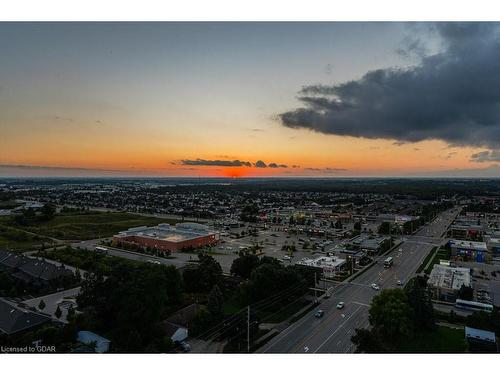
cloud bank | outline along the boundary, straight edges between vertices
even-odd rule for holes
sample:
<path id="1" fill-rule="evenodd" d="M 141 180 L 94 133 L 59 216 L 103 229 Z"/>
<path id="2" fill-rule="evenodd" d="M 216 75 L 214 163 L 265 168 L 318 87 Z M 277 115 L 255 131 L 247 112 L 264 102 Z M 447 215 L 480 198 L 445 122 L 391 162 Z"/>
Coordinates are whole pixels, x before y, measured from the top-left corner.
<path id="1" fill-rule="evenodd" d="M 287 164 L 281 164 L 273 162 L 268 164 L 261 160 L 259 160 L 254 163 L 248 161 L 234 160 L 209 160 L 203 159 L 197 158 L 199 159 L 185 159 L 180 161 L 180 165 L 195 166 L 211 166 L 234 167 L 245 167 L 266 168 L 288 168 Z M 175 165 L 177 163 L 173 162 L 171 163 Z"/>
<path id="2" fill-rule="evenodd" d="M 439 53 L 422 57 L 418 65 L 407 68 L 392 68 L 369 71 L 361 79 L 334 85 L 312 85 L 303 87 L 298 94 L 302 107 L 277 115 L 283 126 L 291 128 L 303 128 L 322 133 L 376 139 L 392 139 L 398 144 L 428 140 L 441 140 L 455 146 L 482 146 L 491 150 L 500 149 L 500 57 L 499 24 L 487 23 L 439 23 L 434 26 L 442 41 L 443 47 Z"/>

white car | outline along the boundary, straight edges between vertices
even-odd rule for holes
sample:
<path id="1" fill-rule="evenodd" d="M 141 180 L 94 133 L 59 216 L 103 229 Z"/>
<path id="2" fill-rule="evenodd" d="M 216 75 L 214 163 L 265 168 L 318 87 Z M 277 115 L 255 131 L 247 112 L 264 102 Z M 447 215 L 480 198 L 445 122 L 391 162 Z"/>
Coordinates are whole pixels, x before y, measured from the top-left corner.
<path id="1" fill-rule="evenodd" d="M 380 288 L 378 284 L 374 283 L 372 283 L 371 286 L 371 288 L 378 291 L 379 289 L 380 291 Z"/>
<path id="2" fill-rule="evenodd" d="M 401 280 L 397 280 L 396 284 L 399 286 L 403 285 L 402 284 L 402 281 Z"/>
<path id="3" fill-rule="evenodd" d="M 340 302 L 336 305 L 337 310 L 338 309 L 343 309 L 344 307 L 344 302 L 342 301 Z"/>
<path id="4" fill-rule="evenodd" d="M 285 260 L 291 260 L 290 256 L 285 255 L 283 258 Z"/>

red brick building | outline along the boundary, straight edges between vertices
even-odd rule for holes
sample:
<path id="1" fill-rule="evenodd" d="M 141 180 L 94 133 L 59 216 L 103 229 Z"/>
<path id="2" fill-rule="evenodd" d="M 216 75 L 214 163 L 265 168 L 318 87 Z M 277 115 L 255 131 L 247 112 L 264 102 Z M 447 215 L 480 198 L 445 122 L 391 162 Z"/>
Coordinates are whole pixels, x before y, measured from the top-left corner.
<path id="1" fill-rule="evenodd" d="M 208 227 L 204 225 L 196 223 L 181 223 L 174 226 L 167 224 L 160 224 L 155 227 L 142 227 L 132 228 L 126 231 L 120 233 L 114 236 L 114 240 L 119 243 L 126 244 L 134 244 L 144 248 L 149 247 L 155 249 L 174 252 L 184 249 L 194 249 L 209 245 L 216 244 L 219 240 L 219 233 L 210 231 Z"/>

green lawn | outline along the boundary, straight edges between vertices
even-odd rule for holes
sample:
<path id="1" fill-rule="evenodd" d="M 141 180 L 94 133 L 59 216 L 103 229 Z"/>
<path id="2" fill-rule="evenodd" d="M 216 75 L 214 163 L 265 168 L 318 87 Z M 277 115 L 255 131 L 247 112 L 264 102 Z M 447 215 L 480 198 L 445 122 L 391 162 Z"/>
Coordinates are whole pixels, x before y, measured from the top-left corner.
<path id="1" fill-rule="evenodd" d="M 431 251 L 426 257 L 417 270 L 416 273 L 418 273 L 422 272 L 427 264 L 437 251 L 438 249 L 438 247 L 434 247 Z"/>
<path id="2" fill-rule="evenodd" d="M 179 221 L 173 220 L 143 216 L 134 214 L 118 212 L 91 212 L 87 213 L 70 213 L 58 215 L 52 220 L 29 226 L 17 226 L 13 223 L 5 224 L 16 228 L 46 236 L 64 240 L 84 240 L 102 237 L 108 237 L 128 228 L 141 226 L 145 225 L 149 226 L 161 223 L 167 223 L 174 224 Z"/>
<path id="3" fill-rule="evenodd" d="M 40 246 L 43 242 L 48 246 L 52 241 L 43 238 L 36 235 L 29 234 L 19 230 L 0 224 L 0 248 L 17 251 L 24 251 L 29 250 L 36 246 Z"/>
<path id="4" fill-rule="evenodd" d="M 468 348 L 464 333 L 464 329 L 457 329 L 439 326 L 435 331 L 422 333 L 410 341 L 402 344 L 399 349 L 399 352 L 404 353 L 462 353 L 467 352 L 467 348 Z"/>
<path id="5" fill-rule="evenodd" d="M 16 202 L 12 200 L 8 200 L 4 201 L 0 201 L 0 209 L 12 209 L 20 206 L 21 204 Z"/>
<path id="6" fill-rule="evenodd" d="M 40 252 L 39 256 L 57 261 L 80 269 L 92 272 L 98 272 L 106 275 L 110 273 L 113 267 L 121 263 L 124 264 L 137 264 L 136 261 L 126 259 L 112 256 L 107 254 L 97 253 L 92 251 L 80 250 L 69 247 L 59 248 L 50 251 Z"/>
<path id="7" fill-rule="evenodd" d="M 439 248 L 437 251 L 436 255 L 433 259 L 429 266 L 425 269 L 425 273 L 429 274 L 432 270 L 433 266 L 440 263 L 440 260 L 449 260 L 451 257 L 451 250 L 443 248 Z"/>

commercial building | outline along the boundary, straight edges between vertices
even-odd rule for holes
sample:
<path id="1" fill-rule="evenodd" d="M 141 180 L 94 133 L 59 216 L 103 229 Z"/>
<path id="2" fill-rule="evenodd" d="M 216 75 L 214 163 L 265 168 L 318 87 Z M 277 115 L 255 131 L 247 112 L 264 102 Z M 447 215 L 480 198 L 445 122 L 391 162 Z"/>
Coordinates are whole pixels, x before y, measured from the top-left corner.
<path id="1" fill-rule="evenodd" d="M 462 286 L 471 287 L 471 277 L 469 268 L 453 267 L 435 264 L 429 277 L 427 284 L 433 299 L 442 300 L 451 302 L 455 302 L 458 294 Z"/>
<path id="2" fill-rule="evenodd" d="M 495 256 L 499 256 L 500 252 L 500 235 L 496 235 L 490 236 L 487 240 L 487 247 L 490 252 Z"/>
<path id="3" fill-rule="evenodd" d="M 386 236 L 378 236 L 368 235 L 364 233 L 354 237 L 348 242 L 347 241 L 347 246 L 352 248 L 361 250 L 370 256 L 375 255 L 381 250 L 385 242 L 390 241 L 390 237 Z"/>
<path id="4" fill-rule="evenodd" d="M 456 222 L 452 225 L 451 225 L 448 233 L 450 237 L 463 240 L 472 239 L 479 239 L 484 233 L 484 229 L 481 225 L 469 223 L 460 222 Z"/>
<path id="5" fill-rule="evenodd" d="M 141 247 L 156 249 L 162 251 L 178 251 L 184 249 L 194 249 L 205 246 L 215 244 L 219 241 L 219 233 L 211 230 L 205 225 L 194 223 L 180 223 L 174 226 L 167 224 L 160 224 L 154 227 L 148 227 L 144 226 L 134 228 L 121 232 L 113 237 L 116 242 L 123 244 L 134 244 Z"/>
<path id="6" fill-rule="evenodd" d="M 342 270 L 346 263 L 346 260 L 338 257 L 332 256 L 333 257 L 326 256 L 322 256 L 317 258 L 312 259 L 308 258 L 304 258 L 295 264 L 320 269 L 325 277 L 331 277 L 335 276 L 338 272 Z"/>
<path id="7" fill-rule="evenodd" d="M 470 260 L 478 262 L 485 262 L 488 249 L 485 242 L 481 242 L 460 240 L 450 240 L 449 243 L 451 250 L 451 255 L 453 256 L 460 257 L 466 260 Z"/>

